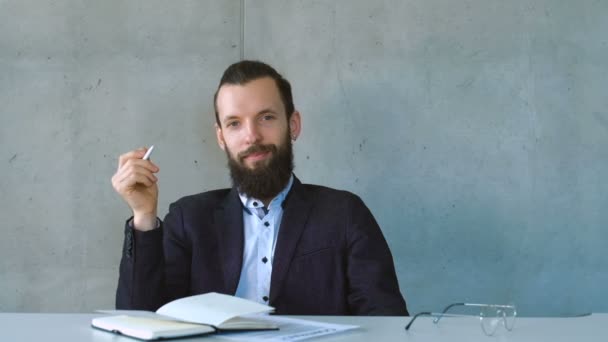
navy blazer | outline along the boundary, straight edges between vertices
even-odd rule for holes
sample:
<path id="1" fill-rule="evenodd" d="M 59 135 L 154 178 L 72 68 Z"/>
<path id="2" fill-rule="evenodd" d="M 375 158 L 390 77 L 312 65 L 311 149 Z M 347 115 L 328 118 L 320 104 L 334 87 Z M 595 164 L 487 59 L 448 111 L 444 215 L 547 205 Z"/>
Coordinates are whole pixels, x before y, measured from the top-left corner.
<path id="1" fill-rule="evenodd" d="M 269 304 L 275 308 L 277 314 L 301 315 L 408 315 L 406 305 L 399 288 L 391 253 L 378 225 L 371 213 L 359 197 L 351 193 L 313 185 L 303 185 L 296 177 L 291 189 L 283 204 L 284 212 L 280 226 L 272 268 Z M 243 220 L 243 207 L 236 190 L 232 188 L 212 191 L 185 197 L 172 204 L 161 228 L 146 232 L 137 231 L 126 225 L 124 242 L 116 300 L 116 308 L 154 310 L 174 299 L 213 291 L 232 295 L 236 293 L 242 265 L 244 243 Z"/>

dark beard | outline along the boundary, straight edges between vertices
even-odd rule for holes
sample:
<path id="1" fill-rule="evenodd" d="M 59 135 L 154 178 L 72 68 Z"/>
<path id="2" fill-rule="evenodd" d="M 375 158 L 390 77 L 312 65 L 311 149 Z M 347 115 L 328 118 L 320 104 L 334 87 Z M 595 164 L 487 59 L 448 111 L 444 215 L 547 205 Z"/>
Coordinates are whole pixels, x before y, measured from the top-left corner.
<path id="1" fill-rule="evenodd" d="M 282 191 L 287 184 L 292 174 L 294 168 L 292 144 L 289 135 L 286 140 L 278 149 L 276 145 L 253 145 L 245 151 L 240 153 L 237 157 L 238 161 L 231 157 L 230 152 L 226 149 L 228 160 L 228 165 L 233 185 L 242 193 L 250 197 L 262 200 L 272 199 Z M 244 165 L 243 160 L 246 155 L 257 152 L 272 152 L 267 165 L 265 160 L 258 163 L 253 170 Z"/>

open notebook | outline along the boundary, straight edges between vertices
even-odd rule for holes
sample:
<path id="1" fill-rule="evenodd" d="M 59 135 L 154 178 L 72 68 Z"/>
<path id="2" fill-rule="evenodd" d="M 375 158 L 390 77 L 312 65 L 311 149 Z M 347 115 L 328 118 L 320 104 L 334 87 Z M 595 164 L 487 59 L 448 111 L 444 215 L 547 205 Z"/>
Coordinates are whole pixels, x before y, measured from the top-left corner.
<path id="1" fill-rule="evenodd" d="M 268 330 L 279 329 L 276 325 L 261 318 L 243 317 L 248 315 L 272 312 L 274 308 L 241 298 L 217 293 L 209 293 L 179 299 L 166 304 L 160 308 L 155 313 L 147 311 L 109 311 L 113 313 L 120 313 L 125 312 L 125 314 L 95 318 L 91 323 L 93 327 L 107 331 L 144 340 L 162 339 L 205 334 L 221 331 Z"/>

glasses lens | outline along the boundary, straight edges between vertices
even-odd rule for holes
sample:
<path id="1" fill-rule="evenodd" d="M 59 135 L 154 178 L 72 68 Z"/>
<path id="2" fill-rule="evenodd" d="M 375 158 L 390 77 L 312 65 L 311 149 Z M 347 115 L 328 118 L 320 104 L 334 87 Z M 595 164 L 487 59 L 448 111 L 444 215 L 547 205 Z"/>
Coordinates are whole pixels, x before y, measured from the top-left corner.
<path id="1" fill-rule="evenodd" d="M 486 335 L 491 336 L 495 333 L 500 322 L 503 318 L 502 315 L 496 307 L 492 306 L 488 306 L 481 309 L 480 316 L 481 326 L 483 331 Z"/>
<path id="2" fill-rule="evenodd" d="M 505 328 L 510 331 L 514 328 L 515 320 L 517 314 L 516 312 L 516 308 L 514 305 L 510 305 L 502 310 L 504 310 L 505 317 L 504 315 Z"/>

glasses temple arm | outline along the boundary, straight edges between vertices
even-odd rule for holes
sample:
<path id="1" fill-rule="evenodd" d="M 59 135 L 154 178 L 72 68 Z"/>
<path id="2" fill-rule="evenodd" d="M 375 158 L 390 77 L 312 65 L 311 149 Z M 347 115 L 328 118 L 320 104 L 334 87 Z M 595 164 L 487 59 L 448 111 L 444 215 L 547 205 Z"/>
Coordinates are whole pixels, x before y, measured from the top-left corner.
<path id="1" fill-rule="evenodd" d="M 430 312 L 419 312 L 411 318 L 410 322 L 406 325 L 405 329 L 406 331 L 409 330 L 409 329 L 416 319 L 418 317 L 422 315 L 426 315 L 430 316 L 433 314 Z"/>
<path id="2" fill-rule="evenodd" d="M 440 313 L 438 314 L 436 318 L 434 318 L 433 323 L 438 323 L 438 322 L 452 307 L 459 306 L 464 306 L 467 304 L 465 303 L 453 303 L 444 308 L 444 310 Z"/>

